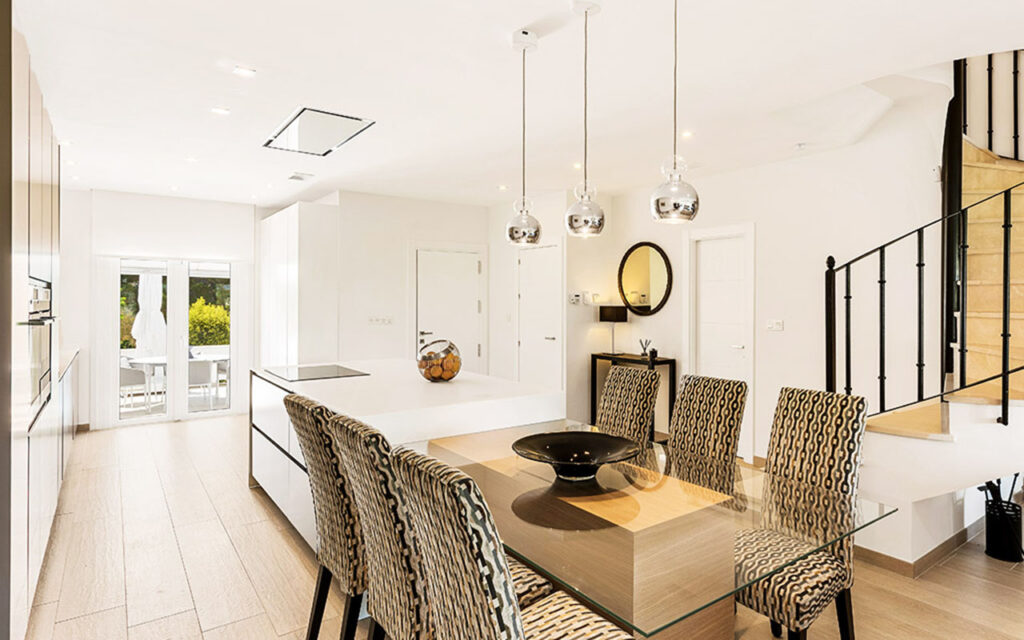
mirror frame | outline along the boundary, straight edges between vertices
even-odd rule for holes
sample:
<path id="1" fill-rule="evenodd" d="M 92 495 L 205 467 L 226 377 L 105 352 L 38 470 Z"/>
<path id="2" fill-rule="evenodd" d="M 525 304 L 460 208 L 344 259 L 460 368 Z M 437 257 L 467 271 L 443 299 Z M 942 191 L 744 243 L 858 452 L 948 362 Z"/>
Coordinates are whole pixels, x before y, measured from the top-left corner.
<path id="1" fill-rule="evenodd" d="M 669 299 L 673 283 L 673 276 L 670 259 L 660 246 L 652 242 L 645 241 L 636 243 L 627 250 L 620 262 L 617 278 L 617 283 L 620 297 L 627 309 L 638 316 L 651 316 L 661 310 Z M 647 311 L 638 309 L 629 302 L 624 291 L 622 280 L 624 268 L 627 261 L 633 252 L 644 247 L 648 247 L 658 252 L 665 265 L 667 278 L 664 296 L 658 304 Z"/>

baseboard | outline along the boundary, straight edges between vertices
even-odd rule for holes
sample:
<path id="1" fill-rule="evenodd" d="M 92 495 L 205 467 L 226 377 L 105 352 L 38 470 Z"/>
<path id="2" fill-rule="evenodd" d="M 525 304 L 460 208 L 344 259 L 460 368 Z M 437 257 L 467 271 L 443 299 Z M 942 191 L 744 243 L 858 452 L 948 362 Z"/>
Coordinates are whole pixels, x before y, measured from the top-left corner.
<path id="1" fill-rule="evenodd" d="M 75 433 L 82 433 L 90 431 L 90 423 L 77 424 L 75 428 Z"/>
<path id="2" fill-rule="evenodd" d="M 855 558 L 862 561 L 907 577 L 916 578 L 951 554 L 973 537 L 984 531 L 984 517 L 981 517 L 946 540 L 913 562 L 909 562 L 866 548 L 855 546 Z"/>

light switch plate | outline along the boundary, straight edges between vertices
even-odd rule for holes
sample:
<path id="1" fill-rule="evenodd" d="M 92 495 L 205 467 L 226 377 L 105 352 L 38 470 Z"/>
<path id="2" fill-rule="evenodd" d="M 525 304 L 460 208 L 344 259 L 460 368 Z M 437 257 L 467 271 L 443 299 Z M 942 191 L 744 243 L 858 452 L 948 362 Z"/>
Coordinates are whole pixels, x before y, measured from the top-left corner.
<path id="1" fill-rule="evenodd" d="M 784 331 L 784 320 L 769 320 L 767 324 L 767 331 L 777 331 L 779 332 Z"/>

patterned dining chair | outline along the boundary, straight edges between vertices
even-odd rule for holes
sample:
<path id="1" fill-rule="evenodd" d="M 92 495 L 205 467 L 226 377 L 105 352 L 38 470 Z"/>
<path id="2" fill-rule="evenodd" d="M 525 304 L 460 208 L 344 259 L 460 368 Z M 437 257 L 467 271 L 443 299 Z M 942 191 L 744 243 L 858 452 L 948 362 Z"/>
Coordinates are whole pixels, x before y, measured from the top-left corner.
<path id="1" fill-rule="evenodd" d="M 660 377 L 659 373 L 653 370 L 622 366 L 611 366 L 601 396 L 595 423 L 603 432 L 628 438 L 638 442 L 650 441 Z"/>
<path id="2" fill-rule="evenodd" d="M 790 640 L 805 640 L 808 628 L 834 599 L 836 604 L 841 640 L 854 640 L 851 588 L 853 583 L 852 536 L 819 551 L 808 553 L 851 523 L 857 487 L 866 414 L 866 401 L 862 397 L 819 391 L 782 388 L 776 409 L 767 459 L 762 526 L 737 532 L 736 545 L 737 580 L 743 583 L 766 572 L 765 565 L 778 566 L 794 558 L 801 558 L 737 593 L 738 602 L 770 618 L 772 634 L 779 638 L 785 626 Z"/>
<path id="3" fill-rule="evenodd" d="M 393 640 L 417 640 L 435 637 L 426 604 L 426 582 L 430 579 L 422 573 L 419 545 L 409 520 L 405 496 L 393 469 L 390 443 L 379 431 L 352 418 L 336 414 L 328 424 L 341 446 L 342 456 L 359 512 L 364 537 L 369 578 L 367 608 L 373 621 L 368 639 L 381 640 L 385 634 Z M 527 607 L 552 592 L 552 584 L 517 560 L 508 558 L 519 607 Z"/>
<path id="4" fill-rule="evenodd" d="M 353 640 L 367 580 L 361 524 L 349 482 L 341 464 L 340 449 L 327 424 L 333 412 L 311 399 L 295 394 L 289 394 L 283 399 L 306 463 L 313 502 L 317 537 L 316 554 L 319 566 L 314 595 L 307 631 L 307 640 L 318 638 L 332 578 L 336 578 L 345 594 L 345 602 L 341 640 Z"/>
<path id="5" fill-rule="evenodd" d="M 522 610 L 516 601 L 513 580 L 491 513 L 476 483 L 462 471 L 423 454 L 402 448 L 396 450 L 392 458 L 394 469 L 408 500 L 410 518 L 420 544 L 423 566 L 428 578 L 428 605 L 438 638 L 470 638 L 478 640 L 627 640 L 633 637 L 588 609 L 563 592 L 556 592 Z"/>
<path id="6" fill-rule="evenodd" d="M 714 460 L 732 462 L 736 460 L 739 437 L 747 394 L 747 384 L 742 381 L 692 375 L 682 375 L 669 427 L 669 448 L 684 455 L 701 456 Z"/>

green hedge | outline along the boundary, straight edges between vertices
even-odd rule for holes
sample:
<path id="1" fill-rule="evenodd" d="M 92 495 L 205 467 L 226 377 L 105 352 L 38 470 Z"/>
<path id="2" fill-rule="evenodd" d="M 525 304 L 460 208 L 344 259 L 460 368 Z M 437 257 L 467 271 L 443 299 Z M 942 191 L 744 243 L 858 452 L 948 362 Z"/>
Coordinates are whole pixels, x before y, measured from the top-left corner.
<path id="1" fill-rule="evenodd" d="M 208 304 L 203 297 L 199 297 L 189 308 L 189 344 L 193 346 L 230 345 L 230 314 L 226 308 L 218 305 Z"/>

